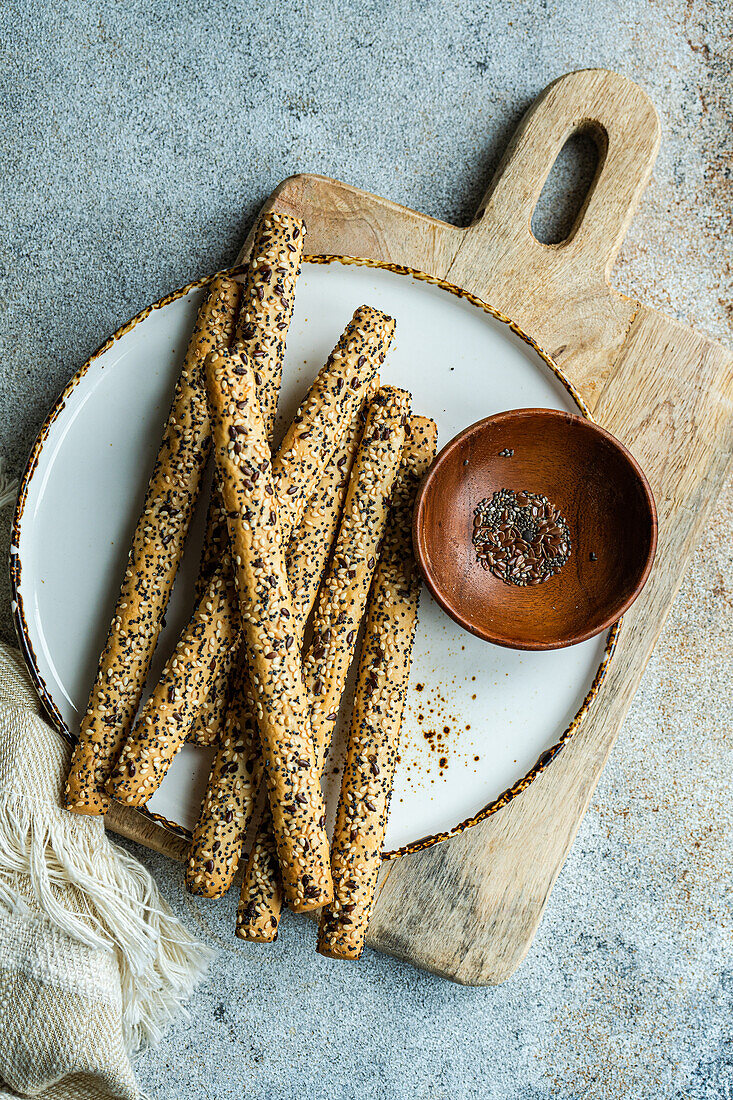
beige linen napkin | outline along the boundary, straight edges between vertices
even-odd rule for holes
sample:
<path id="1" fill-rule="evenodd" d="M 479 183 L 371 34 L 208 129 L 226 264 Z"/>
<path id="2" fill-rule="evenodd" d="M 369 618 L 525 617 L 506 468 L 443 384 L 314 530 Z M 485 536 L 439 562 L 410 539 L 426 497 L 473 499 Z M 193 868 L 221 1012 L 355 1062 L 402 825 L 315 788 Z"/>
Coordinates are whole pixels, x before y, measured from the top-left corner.
<path id="1" fill-rule="evenodd" d="M 157 1041 L 204 973 L 212 953 L 191 937 L 160 896 L 151 876 L 137 861 L 107 840 L 102 819 L 72 815 L 59 806 L 71 748 L 42 718 L 39 703 L 18 651 L 0 644 L 0 1096 L 29 1096 L 52 1100 L 88 1100 L 111 1097 L 135 1100 L 140 1096 L 129 1056 L 143 1045 Z"/>

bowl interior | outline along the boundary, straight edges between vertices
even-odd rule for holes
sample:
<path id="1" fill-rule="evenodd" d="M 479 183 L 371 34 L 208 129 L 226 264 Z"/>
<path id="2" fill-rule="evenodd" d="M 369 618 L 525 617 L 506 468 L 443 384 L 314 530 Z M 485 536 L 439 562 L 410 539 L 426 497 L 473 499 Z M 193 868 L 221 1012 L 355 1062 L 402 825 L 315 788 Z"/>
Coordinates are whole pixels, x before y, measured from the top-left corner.
<path id="1" fill-rule="evenodd" d="M 648 484 L 633 457 L 608 433 L 581 417 L 548 409 L 505 412 L 473 425 L 445 447 L 436 460 L 420 492 L 415 513 L 415 550 L 429 587 L 442 607 L 467 630 L 498 644 L 527 649 L 557 648 L 591 637 L 615 621 L 633 601 L 647 578 L 656 545 L 656 513 Z M 478 504 L 501 488 L 542 494 L 558 507 L 568 523 L 572 549 L 570 557 L 559 572 L 540 585 L 528 587 L 511 586 L 480 567 L 472 541 L 474 512 Z"/>

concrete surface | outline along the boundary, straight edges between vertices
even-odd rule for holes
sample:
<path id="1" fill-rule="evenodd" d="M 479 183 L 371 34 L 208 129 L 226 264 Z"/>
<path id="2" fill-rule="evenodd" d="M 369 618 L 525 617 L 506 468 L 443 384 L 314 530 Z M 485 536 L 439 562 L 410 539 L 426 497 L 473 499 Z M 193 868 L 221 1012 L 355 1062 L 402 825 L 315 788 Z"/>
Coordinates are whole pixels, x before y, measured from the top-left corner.
<path id="1" fill-rule="evenodd" d="M 470 4 L 468 0 L 380 2 L 172 0 L 8 0 L 0 7 L 3 177 L 0 447 L 16 474 L 49 404 L 70 375 L 109 332 L 159 295 L 232 259 L 259 204 L 281 178 L 300 169 L 330 174 L 445 219 L 469 220 L 520 114 L 548 81 L 570 69 L 599 65 L 618 69 L 643 84 L 658 105 L 665 131 L 657 169 L 614 272 L 617 285 L 731 343 L 731 10 L 727 0 L 617 0 Z M 222 948 L 210 978 L 191 1003 L 191 1017 L 138 1062 L 141 1084 L 155 1100 L 243 1097 L 271 1100 L 303 1095 L 340 1100 L 391 1097 L 600 1100 L 733 1098 L 731 923 L 726 905 L 731 879 L 731 520 L 733 489 L 729 487 L 698 551 L 527 960 L 514 978 L 496 990 L 461 989 L 371 953 L 357 966 L 339 965 L 313 955 L 313 927 L 290 918 L 279 943 L 263 950 L 232 939 L 234 898 L 204 905 L 182 894 L 180 868 L 139 849 L 177 911 Z M 583 175 L 583 148 L 567 158 L 558 186 Z M 552 236 L 557 186 L 536 221 L 538 232 Z"/>

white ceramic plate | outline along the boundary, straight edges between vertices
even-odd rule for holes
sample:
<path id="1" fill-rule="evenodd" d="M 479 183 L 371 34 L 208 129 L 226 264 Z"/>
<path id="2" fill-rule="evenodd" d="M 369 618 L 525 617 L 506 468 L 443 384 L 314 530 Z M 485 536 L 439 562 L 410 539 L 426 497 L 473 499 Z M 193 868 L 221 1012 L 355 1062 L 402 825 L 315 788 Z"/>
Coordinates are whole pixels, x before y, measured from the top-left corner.
<path id="1" fill-rule="evenodd" d="M 198 285 L 180 291 L 140 315 L 111 338 L 73 378 L 39 434 L 24 477 L 15 520 L 11 562 L 17 630 L 32 674 L 46 706 L 61 731 L 75 737 L 105 637 L 131 537 L 157 448 L 169 400 L 202 293 Z M 401 749 L 386 838 L 387 856 L 430 844 L 471 824 L 515 796 L 550 759 L 553 747 L 573 733 L 591 700 L 613 650 L 614 633 L 553 652 L 520 652 L 494 647 L 460 630 L 423 591 Z M 501 410 L 529 406 L 588 411 L 556 367 L 512 325 L 475 300 L 409 272 L 334 260 L 304 263 L 288 345 L 279 415 L 281 430 L 358 304 L 369 303 L 396 317 L 397 336 L 381 374 L 384 380 L 412 391 L 414 410 L 436 418 L 440 447 L 471 422 Z M 177 829 L 190 830 L 195 822 L 210 763 L 210 751 L 185 746 L 147 809 Z M 203 530 L 203 507 L 199 507 L 150 679 L 154 682 L 188 615 Z M 332 811 L 338 794 L 340 729 L 328 770 L 327 793 Z"/>

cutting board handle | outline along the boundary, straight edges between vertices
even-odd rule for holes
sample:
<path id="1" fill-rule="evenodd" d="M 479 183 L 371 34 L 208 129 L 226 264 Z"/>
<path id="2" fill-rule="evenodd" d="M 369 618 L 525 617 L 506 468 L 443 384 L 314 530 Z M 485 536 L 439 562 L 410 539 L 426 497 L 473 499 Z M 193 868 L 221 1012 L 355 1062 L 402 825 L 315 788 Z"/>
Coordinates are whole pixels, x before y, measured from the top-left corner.
<path id="1" fill-rule="evenodd" d="M 575 71 L 551 83 L 530 107 L 521 122 L 496 173 L 468 235 L 475 238 L 472 245 L 480 247 L 480 238 L 488 233 L 506 240 L 506 263 L 513 266 L 519 253 L 527 265 L 566 266 L 570 275 L 583 273 L 584 280 L 595 271 L 607 280 L 614 261 L 651 172 L 658 151 L 660 136 L 659 117 L 649 97 L 638 85 L 619 74 L 600 69 Z M 597 173 L 569 236 L 560 244 L 547 245 L 535 240 L 530 223 L 538 199 L 559 152 L 569 137 L 580 130 L 592 135 L 599 152 Z"/>

